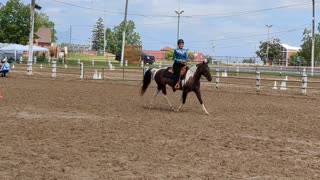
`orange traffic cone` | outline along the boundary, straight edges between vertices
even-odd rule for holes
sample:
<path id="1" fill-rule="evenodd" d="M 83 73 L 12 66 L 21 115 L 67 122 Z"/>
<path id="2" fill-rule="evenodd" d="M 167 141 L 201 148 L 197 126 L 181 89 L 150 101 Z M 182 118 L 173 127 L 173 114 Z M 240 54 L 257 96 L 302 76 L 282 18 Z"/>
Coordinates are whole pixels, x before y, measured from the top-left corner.
<path id="1" fill-rule="evenodd" d="M 0 90 L 0 99 L 4 98 L 3 97 L 1 89 Z"/>

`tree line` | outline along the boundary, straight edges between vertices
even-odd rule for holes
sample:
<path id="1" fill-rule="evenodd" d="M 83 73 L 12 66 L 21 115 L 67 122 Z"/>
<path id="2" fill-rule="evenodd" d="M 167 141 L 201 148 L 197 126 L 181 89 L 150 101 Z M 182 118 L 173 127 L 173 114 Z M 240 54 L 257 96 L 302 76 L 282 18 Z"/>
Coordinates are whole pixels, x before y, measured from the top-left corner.
<path id="1" fill-rule="evenodd" d="M 105 44 L 106 49 L 105 50 L 112 53 L 117 53 L 121 52 L 122 44 L 122 34 L 125 29 L 126 35 L 126 44 L 129 45 L 140 45 L 142 44 L 141 37 L 139 33 L 135 32 L 135 23 L 131 20 L 127 21 L 127 23 L 123 22 L 122 21 L 119 25 L 112 28 L 107 28 L 105 31 L 105 27 L 102 18 L 99 18 L 96 23 L 92 31 L 92 50 L 103 50 L 104 46 L 104 37 L 106 40 L 106 46 Z"/>
<path id="2" fill-rule="evenodd" d="M 30 8 L 30 4 L 26 5 L 19 0 L 9 0 L 0 7 L 0 42 L 5 43 L 27 44 L 29 40 L 30 28 L 30 14 L 31 16 Z M 54 24 L 45 13 L 41 13 L 35 12 L 35 20 L 34 29 L 36 33 L 39 28 L 43 27 L 47 28 L 51 28 L 52 41 L 55 42 L 57 41 L 56 35 L 56 31 L 54 29 Z M 37 38 L 36 34 L 34 38 Z"/>
<path id="3" fill-rule="evenodd" d="M 272 40 L 268 43 L 269 42 L 265 41 L 260 42 L 259 50 L 255 53 L 264 63 L 265 64 L 270 63 L 270 64 L 274 63 L 278 63 L 283 59 L 281 42 L 282 41 L 278 38 Z M 295 66 L 299 65 L 306 66 L 310 66 L 311 64 L 312 31 L 309 29 L 305 29 L 303 33 L 302 38 L 301 51 L 298 52 L 290 56 L 288 62 L 289 65 L 293 65 Z M 315 32 L 315 62 L 316 64 L 320 64 L 320 22 L 317 29 L 317 32 Z M 268 57 L 267 54 L 267 49 L 269 43 L 269 48 Z M 269 58 L 269 63 L 267 58 L 267 57 Z"/>

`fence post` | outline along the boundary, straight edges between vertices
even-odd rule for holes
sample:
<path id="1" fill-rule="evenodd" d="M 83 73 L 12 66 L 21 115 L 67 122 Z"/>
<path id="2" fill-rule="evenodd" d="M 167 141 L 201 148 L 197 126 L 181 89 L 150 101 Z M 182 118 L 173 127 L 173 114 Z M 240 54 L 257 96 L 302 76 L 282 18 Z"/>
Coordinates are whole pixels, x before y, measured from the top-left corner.
<path id="1" fill-rule="evenodd" d="M 260 72 L 256 72 L 256 92 L 260 92 L 261 79 Z"/>
<path id="2" fill-rule="evenodd" d="M 302 76 L 302 86 L 301 91 L 302 89 L 302 95 L 306 95 L 307 93 L 307 75 L 305 71 L 305 69 Z"/>
<path id="3" fill-rule="evenodd" d="M 83 62 L 81 62 L 80 65 L 80 78 L 83 79 L 84 79 L 84 69 Z"/>
<path id="4" fill-rule="evenodd" d="M 219 89 L 220 77 L 220 73 L 219 69 L 216 69 L 216 89 Z"/>
<path id="5" fill-rule="evenodd" d="M 54 59 L 52 62 L 52 77 L 55 78 L 56 78 L 56 71 L 57 73 L 56 69 L 57 65 L 56 67 L 56 62 Z"/>
<path id="6" fill-rule="evenodd" d="M 104 79 L 104 68 L 102 68 L 102 79 Z"/>

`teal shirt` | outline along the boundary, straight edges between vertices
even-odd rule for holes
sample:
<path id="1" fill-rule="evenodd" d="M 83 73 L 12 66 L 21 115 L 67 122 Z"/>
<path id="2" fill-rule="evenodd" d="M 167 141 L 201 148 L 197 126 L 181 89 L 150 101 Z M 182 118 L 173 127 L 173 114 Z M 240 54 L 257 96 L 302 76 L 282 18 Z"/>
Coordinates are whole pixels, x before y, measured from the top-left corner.
<path id="1" fill-rule="evenodd" d="M 174 52 L 173 57 L 174 61 L 179 63 L 181 59 L 182 60 L 186 62 L 187 61 L 188 61 L 187 49 L 186 51 L 186 49 L 182 49 L 178 48 L 174 50 Z"/>

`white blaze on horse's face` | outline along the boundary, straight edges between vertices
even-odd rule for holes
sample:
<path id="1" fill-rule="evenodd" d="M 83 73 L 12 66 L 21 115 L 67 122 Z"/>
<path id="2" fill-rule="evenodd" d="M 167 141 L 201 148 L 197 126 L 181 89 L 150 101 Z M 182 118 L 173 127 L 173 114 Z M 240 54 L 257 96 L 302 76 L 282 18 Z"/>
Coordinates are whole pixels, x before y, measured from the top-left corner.
<path id="1" fill-rule="evenodd" d="M 197 69 L 197 66 L 195 65 L 193 66 L 188 70 L 185 78 L 182 82 L 182 86 L 184 86 L 188 81 L 190 79 L 193 77 Z"/>

